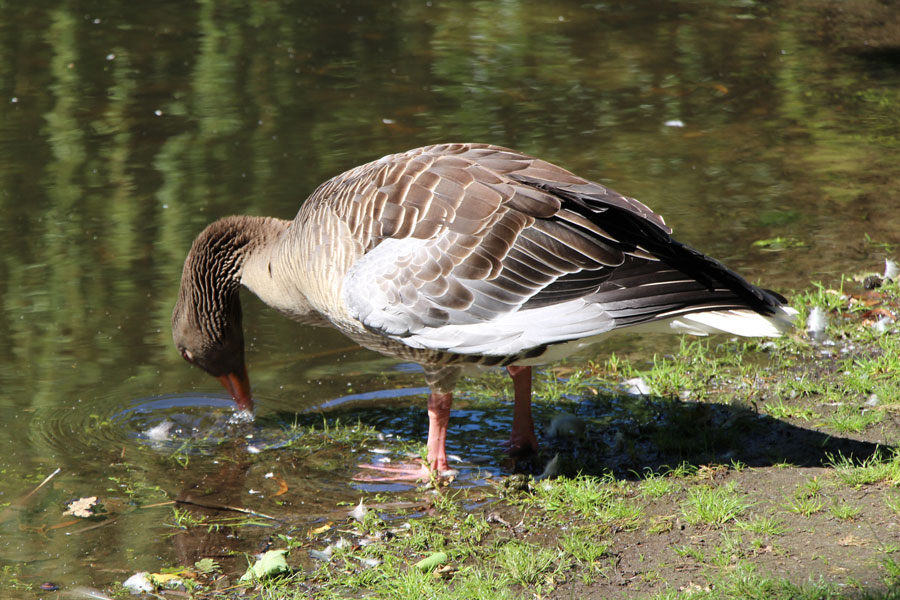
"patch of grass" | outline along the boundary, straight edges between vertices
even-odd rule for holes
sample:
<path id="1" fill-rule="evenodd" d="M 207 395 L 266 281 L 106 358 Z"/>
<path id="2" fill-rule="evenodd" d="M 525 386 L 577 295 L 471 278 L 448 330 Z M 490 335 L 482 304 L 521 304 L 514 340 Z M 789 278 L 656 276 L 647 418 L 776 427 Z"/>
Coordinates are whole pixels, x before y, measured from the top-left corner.
<path id="1" fill-rule="evenodd" d="M 650 597 L 653 600 L 680 600 L 687 598 L 702 600 L 740 599 L 745 600 L 831 600 L 842 597 L 841 588 L 828 582 L 812 580 L 799 585 L 785 579 L 773 578 L 758 574 L 754 565 L 747 561 L 740 561 L 731 568 L 712 572 L 701 585 L 694 582 L 682 589 L 666 591 Z"/>
<path id="2" fill-rule="evenodd" d="M 672 548 L 677 555 L 683 558 L 691 559 L 699 563 L 706 563 L 706 557 L 702 550 L 688 545 L 677 545 Z"/>
<path id="3" fill-rule="evenodd" d="M 788 405 L 784 403 L 783 399 L 779 398 L 775 401 L 767 402 L 764 406 L 765 413 L 776 419 L 787 419 L 791 418 L 805 421 L 809 421 L 815 416 L 815 412 L 811 408 Z"/>
<path id="4" fill-rule="evenodd" d="M 108 476 L 108 480 L 115 484 L 116 488 L 107 488 L 107 491 L 118 491 L 124 494 L 133 502 L 139 504 L 146 502 L 152 499 L 166 498 L 167 494 L 163 488 L 157 485 L 151 484 L 136 478 L 133 473 L 129 472 L 130 477 L 122 476 Z"/>
<path id="5" fill-rule="evenodd" d="M 649 525 L 647 529 L 647 534 L 658 534 L 667 532 L 672 530 L 675 522 L 675 516 L 671 515 L 665 515 L 661 516 L 657 516 L 651 517 Z"/>
<path id="6" fill-rule="evenodd" d="M 488 598 L 500 600 L 517 600 L 522 594 L 510 588 L 500 573 L 493 566 L 480 566 L 463 570 L 454 577 L 451 585 L 432 577 L 437 584 L 437 589 L 434 594 L 427 596 L 420 594 L 416 600 L 422 600 L 422 598 L 440 598 L 444 600 L 469 600 L 473 598 Z"/>
<path id="7" fill-rule="evenodd" d="M 860 433 L 866 430 L 870 426 L 878 423 L 882 421 L 884 416 L 882 411 L 866 409 L 862 409 L 847 405 L 840 407 L 823 421 L 823 425 L 841 433 Z"/>
<path id="8" fill-rule="evenodd" d="M 642 371 L 635 371 L 649 386 L 653 395 L 664 397 L 689 397 L 695 400 L 701 400 L 709 396 L 709 381 L 723 376 L 723 368 L 729 364 L 731 358 L 728 354 L 715 354 L 711 351 L 709 341 L 686 337 L 681 337 L 679 351 L 671 358 L 654 355 L 652 369 Z"/>
<path id="9" fill-rule="evenodd" d="M 4 565 L 0 570 L 0 590 L 5 590 L 28 591 L 33 589 L 33 586 L 29 583 L 22 581 L 18 565 Z"/>
<path id="10" fill-rule="evenodd" d="M 687 498 L 682 505 L 682 515 L 689 524 L 697 524 L 701 523 L 716 526 L 720 526 L 742 514 L 745 510 L 753 505 L 745 496 L 738 492 L 733 481 L 723 486 L 716 487 L 703 485 L 689 489 Z"/>
<path id="11" fill-rule="evenodd" d="M 884 569 L 884 573 L 883 580 L 886 585 L 893 587 L 900 586 L 900 563 L 892 557 L 885 557 L 882 561 L 882 565 Z"/>
<path id="12" fill-rule="evenodd" d="M 879 452 L 859 461 L 841 455 L 829 457 L 829 464 L 840 481 L 849 486 L 856 487 L 878 483 L 886 483 L 893 486 L 900 484 L 900 451 L 893 450 L 889 453 Z"/>
<path id="13" fill-rule="evenodd" d="M 491 530 L 490 524 L 482 517 L 471 514 L 467 514 L 459 528 L 459 542 L 466 546 L 474 546 L 481 543 Z"/>
<path id="14" fill-rule="evenodd" d="M 888 494 L 884 496 L 884 501 L 887 507 L 896 514 L 900 514 L 900 497 L 896 494 Z"/>
<path id="15" fill-rule="evenodd" d="M 805 290 L 794 296 L 792 304 L 801 309 L 801 316 L 804 320 L 798 320 L 799 324 L 804 322 L 810 308 L 817 306 L 828 312 L 833 312 L 846 308 L 844 297 L 844 287 L 846 280 L 842 274 L 840 285 L 836 288 L 830 287 L 820 282 L 812 282 L 813 289 Z"/>
<path id="16" fill-rule="evenodd" d="M 174 527 L 181 529 L 187 529 L 202 526 L 207 526 L 209 522 L 207 518 L 203 517 L 197 517 L 194 512 L 188 509 L 182 509 L 177 507 L 173 507 L 172 514 Z"/>
<path id="17" fill-rule="evenodd" d="M 320 425 L 304 425 L 294 424 L 286 430 L 286 437 L 292 441 L 292 446 L 301 445 L 305 448 L 314 449 L 329 447 L 335 444 L 349 445 L 356 447 L 363 446 L 374 441 L 378 440 L 379 432 L 373 427 L 363 424 L 359 419 L 355 424 L 344 423 L 338 418 L 331 421 L 323 417 Z"/>
<path id="18" fill-rule="evenodd" d="M 709 557 L 709 563 L 713 566 L 721 568 L 730 567 L 746 554 L 741 547 L 743 541 L 742 536 L 725 533 L 723 533 L 719 544 L 714 547 Z"/>
<path id="19" fill-rule="evenodd" d="M 512 541 L 503 545 L 497 553 L 494 562 L 500 570 L 501 576 L 509 583 L 529 587 L 541 584 L 552 586 L 557 575 L 569 565 L 561 552 L 548 549 L 521 541 Z"/>
<path id="20" fill-rule="evenodd" d="M 818 496 L 822 489 L 822 483 L 818 477 L 813 477 L 798 485 L 798 486 L 793 495 L 798 498 L 806 498 Z"/>
<path id="21" fill-rule="evenodd" d="M 781 378 L 775 386 L 775 392 L 778 397 L 785 396 L 791 398 L 810 398 L 824 393 L 824 386 L 820 381 L 812 379 L 808 374 L 804 373 L 791 377 Z M 802 411 L 801 408 L 786 406 L 782 401 L 781 405 L 783 408 L 786 416 L 793 416 L 795 411 Z M 776 403 L 773 410 L 779 410 Z M 813 414 L 811 410 L 809 412 Z"/>
<path id="22" fill-rule="evenodd" d="M 695 477 L 700 469 L 696 466 L 687 462 L 683 462 L 667 473 L 670 477 L 678 479 L 689 479 Z"/>
<path id="23" fill-rule="evenodd" d="M 784 534 L 788 529 L 782 520 L 776 516 L 771 515 L 764 517 L 760 517 L 750 520 L 738 520 L 734 523 L 739 529 L 763 535 L 776 536 Z"/>
<path id="24" fill-rule="evenodd" d="M 860 508 L 842 501 L 834 502 L 829 508 L 829 511 L 832 516 L 840 520 L 853 520 L 860 514 L 861 510 Z"/>
<path id="25" fill-rule="evenodd" d="M 692 560 L 700 564 L 716 568 L 729 568 L 748 553 L 742 548 L 743 540 L 741 536 L 723 532 L 718 543 L 707 551 L 697 547 L 686 545 L 674 546 L 673 550 L 682 558 Z"/>
<path id="26" fill-rule="evenodd" d="M 596 387 L 599 383 L 588 370 L 578 369 L 563 366 L 559 366 L 553 369 L 538 371 L 534 379 L 534 395 L 546 402 L 571 402 L 578 401 L 590 387 Z"/>
<path id="27" fill-rule="evenodd" d="M 561 537 L 560 542 L 561 549 L 573 559 L 590 570 L 594 571 L 600 568 L 600 559 L 607 556 L 611 543 L 606 541 L 597 539 L 592 529 L 583 527 L 573 529 Z"/>
<path id="28" fill-rule="evenodd" d="M 423 597 L 430 597 L 437 593 L 442 585 L 441 581 L 430 573 L 413 568 L 401 570 L 395 576 L 391 578 L 390 587 L 391 598 L 398 600 L 419 600 Z M 354 588 L 361 589 L 366 589 L 367 585 L 358 584 Z"/>
<path id="29" fill-rule="evenodd" d="M 554 480 L 545 480 L 536 485 L 534 494 L 517 500 L 520 502 L 535 506 L 552 513 L 570 513 L 580 517 L 602 522 L 608 522 L 624 529 L 634 529 L 639 523 L 643 514 L 643 508 L 629 498 L 629 487 L 609 477 L 578 476 L 574 478 L 561 477 Z"/>
<path id="30" fill-rule="evenodd" d="M 822 484 L 818 477 L 813 477 L 799 484 L 790 498 L 787 498 L 783 506 L 788 511 L 808 517 L 822 510 L 826 504 L 819 496 L 822 488 Z"/>
<path id="31" fill-rule="evenodd" d="M 807 517 L 820 511 L 824 508 L 825 504 L 821 499 L 816 496 L 803 496 L 799 497 L 796 496 L 786 499 L 783 507 L 790 512 L 798 514 Z"/>
<path id="32" fill-rule="evenodd" d="M 641 496 L 652 498 L 660 498 L 669 494 L 677 490 L 679 486 L 670 477 L 657 473 L 647 473 L 639 485 L 639 492 Z"/>

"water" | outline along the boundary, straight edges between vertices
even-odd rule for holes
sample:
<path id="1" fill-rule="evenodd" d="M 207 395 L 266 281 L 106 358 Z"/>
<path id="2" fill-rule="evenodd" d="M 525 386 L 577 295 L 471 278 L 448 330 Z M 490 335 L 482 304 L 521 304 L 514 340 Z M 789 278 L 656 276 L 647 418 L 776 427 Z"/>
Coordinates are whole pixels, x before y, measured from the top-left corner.
<path id="1" fill-rule="evenodd" d="M 399 2 L 356 5 L 340 2 L 204 2 L 107 3 L 0 2 L 0 412 L 0 567 L 16 566 L 24 582 L 103 585 L 133 572 L 188 561 L 192 541 L 166 535 L 171 505 L 146 508 L 203 487 L 222 490 L 217 503 L 254 503 L 247 490 L 272 484 L 246 451 L 256 438 L 277 447 L 277 430 L 316 411 L 374 425 L 400 439 L 423 440 L 425 422 L 416 370 L 354 347 L 338 334 L 288 323 L 247 294 L 244 303 L 249 365 L 261 416 L 254 430 L 228 424 L 229 410 L 215 380 L 185 364 L 172 347 L 169 324 L 183 259 L 193 237 L 215 217 L 240 213 L 292 217 L 307 194 L 326 178 L 381 155 L 440 141 L 484 141 L 510 146 L 549 159 L 643 201 L 666 216 L 679 238 L 725 261 L 754 280 L 788 293 L 817 280 L 834 283 L 842 273 L 876 269 L 900 231 L 897 191 L 900 71 L 884 57 L 839 52 L 791 7 L 751 2 Z M 357 498 L 348 447 L 322 451 L 290 469 L 294 508 L 305 515 L 326 514 L 339 501 Z M 449 447 L 494 474 L 508 416 L 461 407 Z M 66 525 L 65 501 L 94 494 L 103 497 L 110 520 Z M 146 430 L 172 421 L 169 441 L 148 440 Z M 775 252 L 753 243 L 777 238 L 793 246 Z M 58 467 L 60 473 L 36 493 L 25 496 Z"/>

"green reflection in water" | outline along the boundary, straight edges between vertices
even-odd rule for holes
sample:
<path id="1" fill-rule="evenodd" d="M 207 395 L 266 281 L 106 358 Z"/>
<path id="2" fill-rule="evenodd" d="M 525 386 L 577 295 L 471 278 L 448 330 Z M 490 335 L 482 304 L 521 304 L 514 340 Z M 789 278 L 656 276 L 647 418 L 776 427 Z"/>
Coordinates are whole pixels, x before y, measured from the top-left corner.
<path id="1" fill-rule="evenodd" d="M 792 9 L 745 2 L 499 2 L 285 3 L 205 0 L 193 3 L 0 3 L 0 316 L 1 504 L 24 492 L 57 466 L 64 469 L 52 488 L 16 519 L 32 525 L 52 525 L 64 498 L 106 492 L 108 476 L 130 477 L 137 486 L 162 486 L 170 496 L 213 467 L 199 458 L 185 473 L 134 439 L 136 431 L 109 418 L 141 398 L 193 390 L 216 390 L 216 383 L 183 363 L 170 345 L 169 318 L 184 255 L 197 232 L 214 218 L 237 212 L 291 217 L 314 186 L 342 170 L 391 152 L 438 141 L 473 140 L 510 145 L 543 157 L 639 198 L 665 215 L 681 237 L 774 287 L 789 289 L 877 264 L 883 252 L 863 239 L 898 243 L 900 213 L 896 210 L 898 73 L 818 46 Z M 420 384 L 415 374 L 385 375 L 392 363 L 353 349 L 339 335 L 291 325 L 250 298 L 245 302 L 251 375 L 265 412 L 298 410 L 352 392 Z M 16 520 L 0 523 L 8 545 L 0 561 L 28 560 L 58 545 L 59 562 L 34 567 L 35 573 L 90 584 L 86 558 L 141 557 L 172 554 L 157 514 L 136 512 L 124 526 L 89 535 L 41 540 L 19 531 Z M 753 249 L 752 241 L 780 236 L 801 240 L 805 246 L 771 255 Z M 107 553 L 91 554 L 101 540 Z"/>

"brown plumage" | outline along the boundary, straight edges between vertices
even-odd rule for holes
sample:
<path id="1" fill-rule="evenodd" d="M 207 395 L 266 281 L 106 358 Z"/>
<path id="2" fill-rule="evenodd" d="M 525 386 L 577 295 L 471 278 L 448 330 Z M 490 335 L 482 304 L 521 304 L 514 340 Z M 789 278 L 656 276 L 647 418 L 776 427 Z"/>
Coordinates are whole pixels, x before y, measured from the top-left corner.
<path id="1" fill-rule="evenodd" d="M 453 386 L 463 364 L 508 366 L 516 387 L 512 446 L 516 451 L 536 447 L 530 411 L 530 365 L 553 360 L 625 327 L 700 334 L 723 332 L 741 335 L 777 335 L 790 325 L 792 314 L 781 297 L 752 285 L 718 262 L 672 239 L 663 219 L 641 203 L 546 162 L 508 149 L 480 144 L 445 144 L 412 150 L 363 165 L 325 182 L 308 198 L 293 221 L 255 217 L 229 217 L 212 223 L 195 241 L 185 263 L 180 294 L 173 316 L 174 342 L 184 357 L 220 379 L 242 408 L 252 407 L 245 367 L 238 288 L 242 284 L 289 317 L 307 323 L 333 326 L 363 346 L 423 365 L 432 394 L 430 400 L 429 463 L 434 469 L 447 469 L 444 442 Z"/>

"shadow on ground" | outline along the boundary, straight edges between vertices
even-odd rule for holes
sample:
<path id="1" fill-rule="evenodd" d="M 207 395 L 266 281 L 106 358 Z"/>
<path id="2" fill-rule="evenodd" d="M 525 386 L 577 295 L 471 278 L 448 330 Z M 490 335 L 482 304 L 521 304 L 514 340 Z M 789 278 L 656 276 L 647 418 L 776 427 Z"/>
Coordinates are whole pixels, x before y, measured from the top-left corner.
<path id="1" fill-rule="evenodd" d="M 693 465 L 741 463 L 754 468 L 786 464 L 802 467 L 827 467 L 834 458 L 845 457 L 860 461 L 892 448 L 884 443 L 828 433 L 818 428 L 815 420 L 793 423 L 768 416 L 747 407 L 656 397 L 603 394 L 577 402 L 563 404 L 535 402 L 534 409 L 540 447 L 538 455 L 512 461 L 502 447 L 509 434 L 512 416 L 512 404 L 460 400 L 454 404 L 447 443 L 449 454 L 459 456 L 463 467 L 489 469 L 500 475 L 522 472 L 538 475 L 557 454 L 558 475 L 599 475 L 611 473 L 620 478 L 634 478 L 643 473 L 665 471 L 686 463 Z M 381 404 L 376 407 L 360 405 L 313 415 L 280 414 L 269 417 L 275 422 L 320 426 L 325 422 L 358 423 L 373 427 L 387 437 L 381 446 L 389 449 L 396 440 L 423 445 L 428 428 L 424 402 L 403 404 Z M 554 428 L 553 423 L 560 418 L 576 424 L 572 428 Z M 556 434 L 553 429 L 571 430 Z"/>

